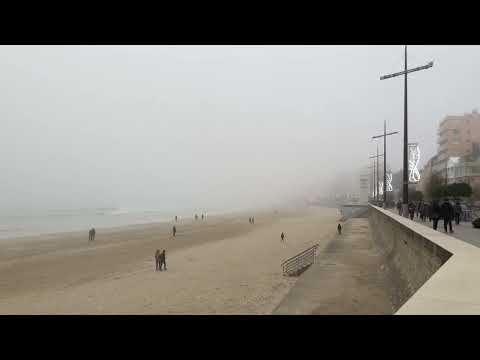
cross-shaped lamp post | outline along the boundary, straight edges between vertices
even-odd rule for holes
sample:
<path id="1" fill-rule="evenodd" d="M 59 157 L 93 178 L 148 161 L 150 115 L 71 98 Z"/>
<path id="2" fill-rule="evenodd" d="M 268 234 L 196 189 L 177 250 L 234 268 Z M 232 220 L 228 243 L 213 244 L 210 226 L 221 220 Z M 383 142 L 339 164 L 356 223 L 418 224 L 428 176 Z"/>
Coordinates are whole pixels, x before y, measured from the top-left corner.
<path id="1" fill-rule="evenodd" d="M 422 66 L 411 69 L 407 69 L 407 46 L 405 46 L 405 58 L 404 71 L 387 75 L 381 76 L 379 80 L 383 80 L 403 75 L 404 75 L 404 138 L 403 161 L 403 213 L 408 216 L 407 212 L 408 202 L 408 156 L 408 113 L 407 90 L 407 74 L 413 72 L 427 69 L 433 67 L 433 61 L 428 63 L 427 65 Z"/>
<path id="2" fill-rule="evenodd" d="M 372 139 L 383 137 L 384 139 L 384 174 L 383 179 L 384 177 L 383 186 L 383 199 L 384 207 L 386 210 L 387 206 L 387 198 L 386 177 L 386 164 L 387 160 L 386 155 L 386 137 L 398 133 L 398 131 L 388 133 L 387 135 L 386 130 L 386 121 L 384 121 L 384 133 L 381 135 L 373 136 Z"/>

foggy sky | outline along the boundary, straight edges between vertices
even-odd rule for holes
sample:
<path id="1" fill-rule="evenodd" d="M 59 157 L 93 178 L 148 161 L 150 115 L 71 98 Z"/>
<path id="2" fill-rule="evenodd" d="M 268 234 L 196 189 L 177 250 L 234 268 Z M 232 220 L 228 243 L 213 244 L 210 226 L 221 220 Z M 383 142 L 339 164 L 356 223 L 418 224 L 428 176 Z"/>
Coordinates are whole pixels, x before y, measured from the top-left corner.
<path id="1" fill-rule="evenodd" d="M 387 120 L 387 131 L 401 131 L 388 139 L 389 164 L 394 171 L 401 167 L 403 135 L 403 77 L 380 81 L 379 76 L 403 70 L 403 46 L 0 46 L 0 210 L 115 206 L 170 209 L 256 207 L 300 196 L 324 192 L 338 175 L 369 164 L 368 157 L 375 152 L 375 142 L 369 138 L 383 132 L 383 119 Z M 434 68 L 409 75 L 409 141 L 421 143 L 422 165 L 436 152 L 436 128 L 445 115 L 465 113 L 480 107 L 480 75 L 477 69 L 480 62 L 480 46 L 409 46 L 409 68 L 434 60 Z"/>

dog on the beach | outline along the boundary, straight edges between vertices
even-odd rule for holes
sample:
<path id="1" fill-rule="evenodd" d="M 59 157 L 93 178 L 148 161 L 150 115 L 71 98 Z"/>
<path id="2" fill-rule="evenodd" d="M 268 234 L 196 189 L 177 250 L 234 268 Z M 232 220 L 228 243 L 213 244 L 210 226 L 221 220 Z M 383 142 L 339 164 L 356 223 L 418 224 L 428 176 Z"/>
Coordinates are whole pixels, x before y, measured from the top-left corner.
<path id="1" fill-rule="evenodd" d="M 342 228 L 341 224 L 338 224 L 337 229 L 339 235 L 341 235 Z"/>
<path id="2" fill-rule="evenodd" d="M 89 230 L 89 241 L 94 241 L 95 239 L 95 229 L 93 228 Z"/>

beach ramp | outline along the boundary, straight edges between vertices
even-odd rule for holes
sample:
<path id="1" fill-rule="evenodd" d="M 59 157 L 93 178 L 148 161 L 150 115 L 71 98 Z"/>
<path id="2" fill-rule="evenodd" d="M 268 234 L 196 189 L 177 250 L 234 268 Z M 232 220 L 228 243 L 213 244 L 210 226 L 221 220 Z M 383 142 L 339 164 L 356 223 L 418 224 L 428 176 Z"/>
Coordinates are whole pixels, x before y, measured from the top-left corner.
<path id="1" fill-rule="evenodd" d="M 284 261 L 282 264 L 283 276 L 298 276 L 302 273 L 311 265 L 315 262 L 316 252 L 318 248 L 318 244 L 313 246 L 290 258 Z"/>

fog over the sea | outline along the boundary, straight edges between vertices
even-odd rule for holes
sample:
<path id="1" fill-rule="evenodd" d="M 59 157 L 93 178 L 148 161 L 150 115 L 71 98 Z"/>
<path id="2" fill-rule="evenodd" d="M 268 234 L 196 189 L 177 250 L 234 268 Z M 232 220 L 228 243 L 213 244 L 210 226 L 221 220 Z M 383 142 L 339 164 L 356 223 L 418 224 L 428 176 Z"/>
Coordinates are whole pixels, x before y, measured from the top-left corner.
<path id="1" fill-rule="evenodd" d="M 293 198 L 325 193 L 336 177 L 369 164 L 368 156 L 375 152 L 375 142 L 369 138 L 382 132 L 384 118 L 390 131 L 398 130 L 401 134 L 388 138 L 389 164 L 394 171 L 401 167 L 403 132 L 403 77 L 380 81 L 379 76 L 403 70 L 403 46 L 0 46 L 0 212 L 16 210 L 97 207 L 130 207 L 164 209 L 217 208 L 221 209 L 263 206 Z M 409 67 L 419 66 L 433 60 L 434 68 L 409 75 L 409 134 L 411 142 L 419 142 L 422 150 L 421 166 L 436 150 L 436 130 L 441 119 L 448 114 L 462 114 L 480 107 L 480 46 L 409 46 Z"/>

